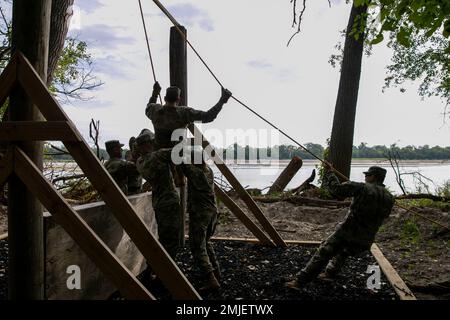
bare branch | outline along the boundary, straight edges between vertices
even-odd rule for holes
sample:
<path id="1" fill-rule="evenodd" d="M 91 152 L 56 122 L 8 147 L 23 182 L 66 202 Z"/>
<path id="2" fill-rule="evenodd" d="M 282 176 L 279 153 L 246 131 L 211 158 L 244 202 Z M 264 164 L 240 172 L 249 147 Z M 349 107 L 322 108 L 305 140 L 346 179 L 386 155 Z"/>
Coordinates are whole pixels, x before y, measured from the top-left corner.
<path id="1" fill-rule="evenodd" d="M 292 35 L 287 44 L 288 47 L 290 43 L 295 36 L 301 32 L 301 25 L 304 13 L 306 10 L 306 0 L 303 0 L 302 8 L 298 16 L 298 22 L 295 20 L 297 19 L 296 16 L 297 16 L 296 12 L 297 0 L 291 0 L 291 4 L 293 1 L 294 11 L 294 15 L 293 24 L 293 28 L 296 24 L 298 26 L 297 31 Z"/>

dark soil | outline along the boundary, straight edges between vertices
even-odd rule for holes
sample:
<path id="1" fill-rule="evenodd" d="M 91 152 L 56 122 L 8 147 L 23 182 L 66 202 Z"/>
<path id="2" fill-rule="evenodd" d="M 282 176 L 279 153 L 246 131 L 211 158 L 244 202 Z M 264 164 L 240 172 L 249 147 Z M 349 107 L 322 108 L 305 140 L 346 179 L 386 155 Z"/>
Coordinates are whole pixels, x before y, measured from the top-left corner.
<path id="1" fill-rule="evenodd" d="M 8 248 L 8 244 L 7 240 L 0 240 L 0 300 L 4 300 L 7 299 L 7 264 Z"/>
<path id="2" fill-rule="evenodd" d="M 285 281 L 292 279 L 297 271 L 303 267 L 316 249 L 297 245 L 291 245 L 286 249 L 265 247 L 249 243 L 230 241 L 215 241 L 213 245 L 222 268 L 221 289 L 217 292 L 204 295 L 203 299 L 220 300 L 239 300 L 243 299 L 256 300 L 270 299 L 277 300 L 394 300 L 398 298 L 383 274 L 381 278 L 381 289 L 377 292 L 367 289 L 366 281 L 369 276 L 366 272 L 368 265 L 376 264 L 375 260 L 369 252 L 350 259 L 337 279 L 332 283 L 320 280 L 316 280 L 303 288 L 300 292 L 291 290 L 284 287 Z M 201 277 L 192 267 L 192 260 L 188 244 L 178 256 L 178 265 L 197 289 L 201 286 Z M 149 288 L 158 297 L 167 298 L 161 288 L 156 285 Z"/>
<path id="3" fill-rule="evenodd" d="M 450 299 L 450 232 L 425 220 L 415 217 L 401 209 L 395 208 L 390 216 L 384 223 L 376 237 L 376 242 L 382 250 L 384 254 L 415 294 L 418 299 Z M 312 240 L 321 241 L 327 238 L 334 230 L 336 225 L 345 218 L 348 208 L 327 208 L 308 206 L 301 206 L 286 202 L 262 203 L 257 203 L 284 239 L 299 240 Z M 219 206 L 220 217 L 215 236 L 230 237 L 255 237 L 230 212 L 221 202 Z M 438 208 L 415 206 L 414 210 L 445 225 L 450 226 L 450 210 L 445 206 Z M 253 215 L 249 213 L 245 204 L 240 200 L 235 198 L 236 203 L 254 220 Z"/>

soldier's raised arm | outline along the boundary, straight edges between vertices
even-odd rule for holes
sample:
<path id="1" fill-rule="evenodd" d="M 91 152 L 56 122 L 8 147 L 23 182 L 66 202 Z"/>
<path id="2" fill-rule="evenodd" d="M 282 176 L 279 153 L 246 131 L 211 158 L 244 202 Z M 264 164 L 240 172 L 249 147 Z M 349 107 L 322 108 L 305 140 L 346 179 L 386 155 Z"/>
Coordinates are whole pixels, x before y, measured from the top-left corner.
<path id="1" fill-rule="evenodd" d="M 149 104 L 152 103 L 156 103 L 157 101 L 157 99 L 161 91 L 161 87 L 159 83 L 160 82 L 155 82 L 155 85 L 154 83 L 153 88 L 152 95 L 149 100 Z"/>
<path id="2" fill-rule="evenodd" d="M 223 105 L 227 103 L 232 94 L 228 89 L 222 88 L 221 96 L 219 100 L 216 105 L 215 105 L 207 111 L 196 110 L 196 109 L 185 107 L 184 106 L 183 111 L 186 123 L 191 123 L 196 121 L 200 121 L 204 123 L 208 123 L 213 121 L 217 116 L 222 109 Z"/>
<path id="3" fill-rule="evenodd" d="M 341 183 L 333 171 L 329 170 L 324 174 L 323 180 L 323 185 L 333 196 L 338 197 L 352 197 L 358 194 L 364 189 L 365 185 L 364 183 L 361 183 L 349 181 Z"/>
<path id="4" fill-rule="evenodd" d="M 154 110 L 155 104 L 157 103 L 157 99 L 161 91 L 161 87 L 159 83 L 157 82 L 154 83 L 153 88 L 152 94 L 146 107 L 145 113 L 148 118 L 152 119 L 152 114 Z"/>

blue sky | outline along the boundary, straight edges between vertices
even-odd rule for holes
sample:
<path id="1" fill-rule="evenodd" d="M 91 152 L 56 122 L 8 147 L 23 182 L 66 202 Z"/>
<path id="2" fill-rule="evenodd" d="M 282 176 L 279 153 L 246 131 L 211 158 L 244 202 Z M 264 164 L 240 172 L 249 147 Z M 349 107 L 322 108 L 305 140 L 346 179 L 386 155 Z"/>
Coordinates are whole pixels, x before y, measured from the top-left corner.
<path id="1" fill-rule="evenodd" d="M 347 23 L 350 7 L 343 1 L 334 0 L 330 9 L 326 0 L 309 1 L 301 32 L 287 48 L 287 41 L 293 32 L 291 1 L 247 0 L 204 0 L 188 1 L 173 0 L 162 2 L 187 29 L 190 40 L 223 82 L 233 93 L 301 142 L 314 142 L 324 144 L 330 134 L 339 78 L 339 70 L 331 67 L 327 62 Z M 137 1 L 76 0 L 70 32 L 87 41 L 94 60 L 94 67 L 98 76 L 105 84 L 94 93 L 94 100 L 63 106 L 86 137 L 91 117 L 100 121 L 102 142 L 115 137 L 127 143 L 130 136 L 139 133 L 143 127 L 153 128 L 143 113 L 153 84 Z M 364 59 L 356 122 L 354 143 L 416 145 L 449 145 L 450 124 L 443 125 L 442 111 L 444 106 L 439 99 L 421 99 L 416 92 L 416 83 L 406 87 L 408 91 L 402 95 L 397 88 L 382 93 L 386 65 L 390 58 L 390 51 L 383 44 L 375 47 L 372 56 Z M 168 51 L 170 23 L 150 0 L 142 0 L 158 79 L 164 88 L 168 85 Z M 205 110 L 215 104 L 220 94 L 220 89 L 195 56 L 189 50 L 189 106 Z M 214 123 L 203 126 L 204 130 L 213 129 L 223 132 L 227 129 L 268 128 L 263 122 L 234 102 L 229 102 Z M 282 143 L 289 142 L 281 138 Z"/>

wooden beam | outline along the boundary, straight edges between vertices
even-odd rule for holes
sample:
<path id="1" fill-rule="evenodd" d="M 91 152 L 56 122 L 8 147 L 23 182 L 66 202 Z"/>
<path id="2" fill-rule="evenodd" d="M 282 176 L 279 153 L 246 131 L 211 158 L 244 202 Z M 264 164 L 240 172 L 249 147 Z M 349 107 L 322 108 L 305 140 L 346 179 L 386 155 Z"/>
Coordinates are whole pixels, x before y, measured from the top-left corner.
<path id="1" fill-rule="evenodd" d="M 117 287 L 122 294 L 128 299 L 151 300 L 156 300 L 112 252 L 75 211 L 70 206 L 67 202 L 45 178 L 41 172 L 22 150 L 15 148 L 15 172 L 25 183 L 29 190 L 33 190 L 43 204 L 54 217 L 58 224 L 62 226 L 67 233 L 73 238 L 86 254 L 96 265 Z"/>
<path id="2" fill-rule="evenodd" d="M 0 193 L 3 189 L 3 187 L 13 172 L 13 156 L 14 158 L 13 152 L 10 148 L 0 161 Z"/>
<path id="3" fill-rule="evenodd" d="M 169 55 L 170 85 L 178 87 L 181 91 L 180 101 L 180 105 L 184 106 L 188 106 L 188 88 L 187 65 L 187 46 L 184 38 L 174 26 L 170 30 Z M 181 208 L 180 231 L 181 246 L 185 246 L 185 226 L 187 207 L 187 186 L 186 179 L 180 167 L 176 167 L 177 176 L 180 189 L 180 204 Z M 184 27 L 180 26 L 180 29 L 186 37 L 187 31 Z"/>
<path id="4" fill-rule="evenodd" d="M 8 238 L 8 233 L 7 233 L 0 235 L 0 240 L 4 240 Z"/>
<path id="5" fill-rule="evenodd" d="M 174 25 L 179 26 L 181 25 L 177 22 L 177 21 L 166 8 L 162 5 L 160 1 L 156 0 L 153 0 L 153 1 L 166 15 L 171 21 Z"/>
<path id="6" fill-rule="evenodd" d="M 370 250 L 372 254 L 375 258 L 381 269 L 394 289 L 397 294 L 401 300 L 416 300 L 416 298 L 412 292 L 393 267 L 390 263 L 385 257 L 380 249 L 377 244 L 373 243 Z"/>
<path id="7" fill-rule="evenodd" d="M 253 238 L 247 238 L 227 237 L 222 237 L 216 236 L 218 237 L 212 237 L 211 240 L 216 241 L 227 241 L 246 242 L 260 244 L 260 243 L 259 239 Z M 285 243 L 289 245 L 299 245 L 316 247 L 320 245 L 321 243 L 322 242 L 318 241 L 298 240 L 285 240 Z"/>
<path id="8" fill-rule="evenodd" d="M 6 67 L 3 71 L 0 76 L 0 106 L 4 106 L 3 105 L 8 97 L 11 90 L 13 89 L 17 82 L 17 56 L 13 55 L 10 60 L 10 61 Z"/>
<path id="9" fill-rule="evenodd" d="M 151 267 L 175 299 L 201 299 L 200 296 L 154 236 L 147 228 L 141 218 L 138 217 L 132 206 L 95 155 L 85 141 L 81 138 L 81 142 L 64 142 L 66 147 L 82 170 L 110 208 L 133 242 L 144 256 Z M 78 134 L 76 128 L 50 93 L 24 57 L 20 56 L 19 71 L 19 80 L 31 98 L 41 111 L 46 119 L 50 121 L 68 121 L 74 132 Z"/>
<path id="10" fill-rule="evenodd" d="M 0 123 L 0 140 L 5 141 L 79 141 L 80 139 L 78 136 L 74 134 L 67 122 L 63 121 L 9 121 Z"/>
<path id="11" fill-rule="evenodd" d="M 8 293 L 10 299 L 19 300 L 44 300 L 45 284 L 43 221 L 43 208 L 37 197 L 13 174 L 9 179 L 8 210 L 9 254 L 9 276 Z M 12 2 L 12 22 L 11 45 L 12 53 L 20 52 L 27 57 L 30 64 L 37 73 L 38 78 L 47 79 L 49 47 L 51 0 L 38 0 L 34 1 L 16 0 Z M 42 116 L 22 87 L 17 85 L 10 90 L 8 121 L 37 121 L 42 120 Z M 43 168 L 43 143 L 39 141 L 17 141 L 17 146 L 21 148 L 41 171 Z"/>
<path id="12" fill-rule="evenodd" d="M 268 192 L 269 194 L 277 192 L 282 192 L 302 166 L 303 162 L 301 158 L 297 156 L 294 156 L 284 170 L 283 170 L 274 183 L 273 183 Z"/>
<path id="13" fill-rule="evenodd" d="M 154 236 L 147 228 L 141 218 L 135 213 L 134 209 L 125 196 L 121 191 L 86 143 L 78 143 L 66 142 L 65 145 L 67 149 L 93 185 L 101 195 L 106 204 L 110 207 L 113 213 L 138 248 L 144 256 L 154 272 L 157 274 L 175 299 L 200 299 L 200 297 L 190 283 Z"/>
<path id="14" fill-rule="evenodd" d="M 216 195 L 227 207 L 247 228 L 257 239 L 261 244 L 273 246 L 274 244 L 270 239 L 246 214 L 222 189 L 216 184 L 214 190 Z"/>
<path id="15" fill-rule="evenodd" d="M 25 91 L 39 109 L 46 120 L 51 121 L 67 121 L 72 128 L 76 128 L 75 127 L 67 115 L 59 105 L 55 98 L 53 96 L 48 90 L 45 84 L 36 72 L 26 57 L 18 51 L 17 55 L 18 63 L 18 80 Z"/>
<path id="16" fill-rule="evenodd" d="M 202 145 L 204 149 L 209 150 L 217 167 L 225 177 L 230 184 L 236 191 L 240 197 L 246 204 L 251 212 L 252 212 L 263 228 L 271 238 L 275 244 L 282 247 L 286 247 L 286 244 L 282 238 L 264 214 L 260 208 L 233 174 L 217 153 L 209 142 L 195 125 L 191 124 L 188 128 L 195 137 L 201 137 Z"/>

